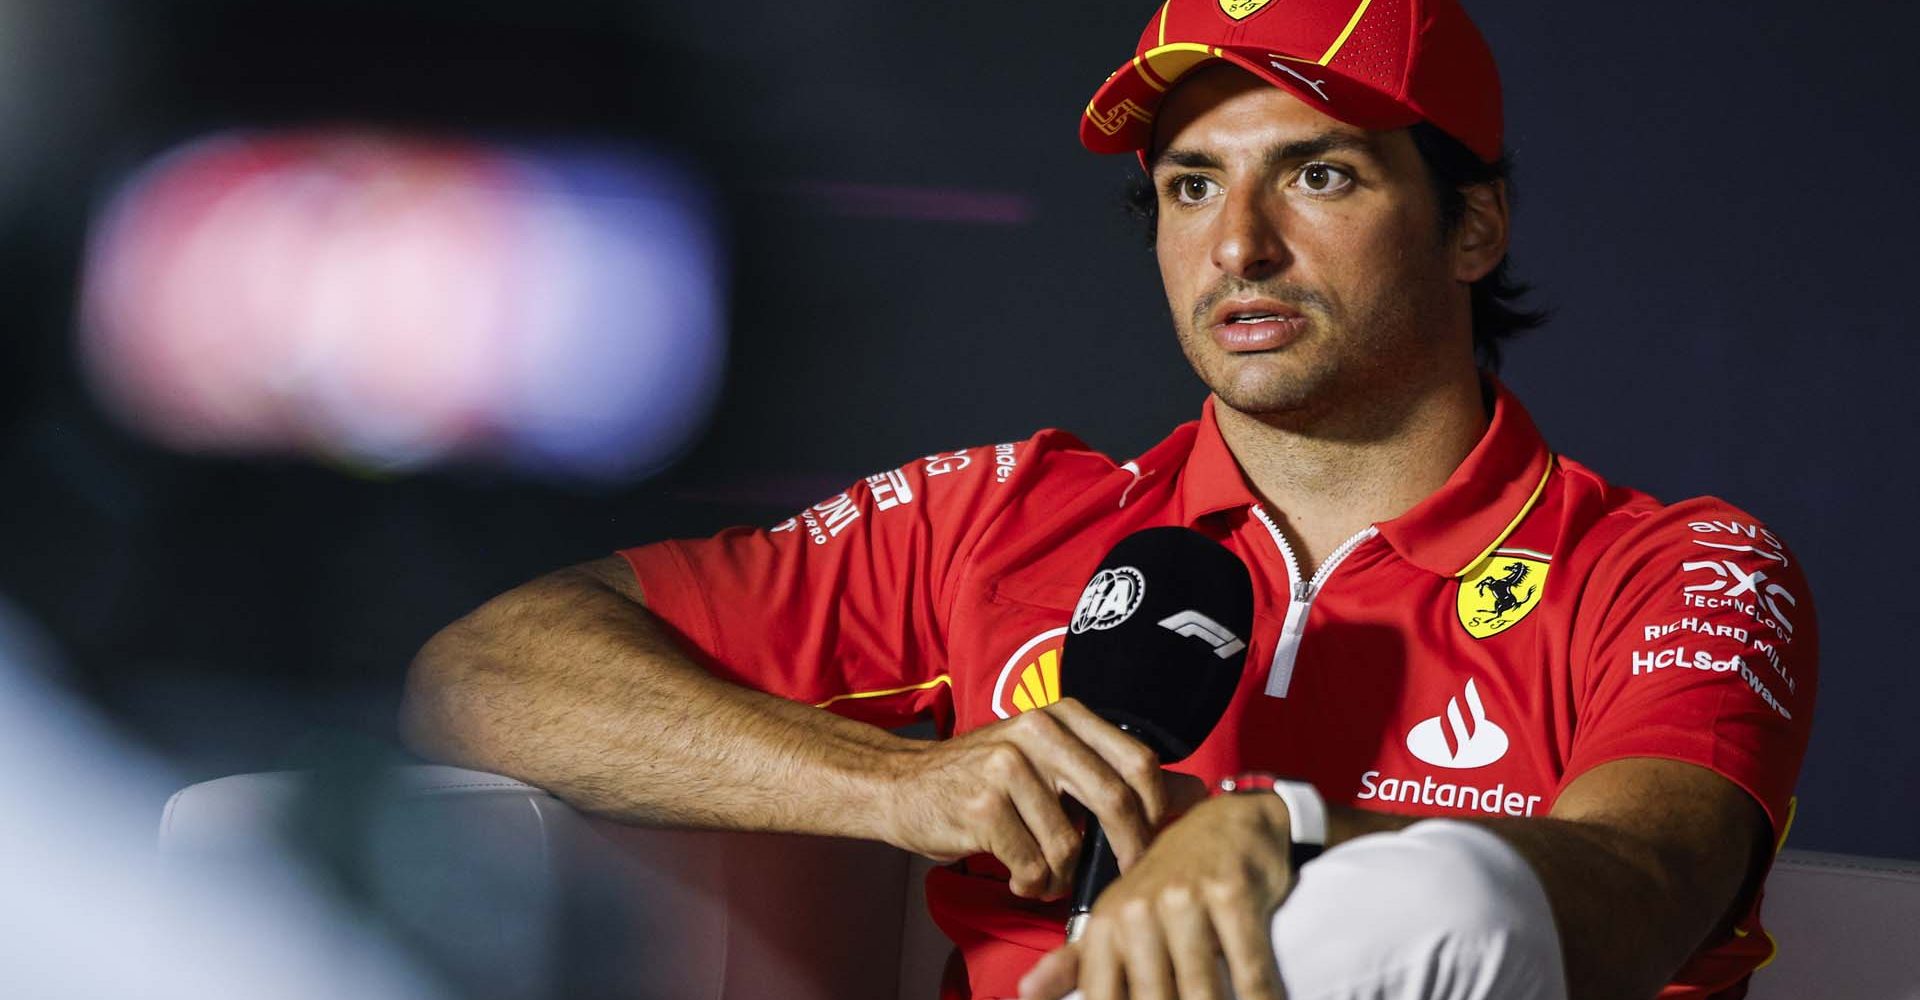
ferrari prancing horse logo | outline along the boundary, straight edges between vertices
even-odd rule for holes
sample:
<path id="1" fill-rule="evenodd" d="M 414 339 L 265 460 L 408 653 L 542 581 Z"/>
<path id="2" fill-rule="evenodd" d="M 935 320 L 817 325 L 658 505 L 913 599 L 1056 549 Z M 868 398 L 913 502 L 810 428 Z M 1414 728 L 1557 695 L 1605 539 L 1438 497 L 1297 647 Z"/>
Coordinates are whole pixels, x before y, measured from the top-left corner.
<path id="1" fill-rule="evenodd" d="M 1272 0 L 1218 0 L 1219 6 L 1223 13 L 1236 21 L 1243 20 L 1267 6 Z"/>
<path id="2" fill-rule="evenodd" d="M 1483 639 L 1506 630 L 1529 614 L 1538 606 L 1549 568 L 1548 558 L 1544 554 L 1522 549 L 1498 549 L 1462 576 L 1457 598 L 1457 610 L 1462 626 L 1477 639 Z"/>

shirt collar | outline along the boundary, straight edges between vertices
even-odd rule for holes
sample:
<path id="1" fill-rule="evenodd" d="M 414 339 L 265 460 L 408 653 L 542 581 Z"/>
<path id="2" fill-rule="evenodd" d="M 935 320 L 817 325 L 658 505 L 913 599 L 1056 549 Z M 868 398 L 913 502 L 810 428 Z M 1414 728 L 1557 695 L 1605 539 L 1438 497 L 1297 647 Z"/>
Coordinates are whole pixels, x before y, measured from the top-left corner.
<path id="1" fill-rule="evenodd" d="M 1377 525 L 1382 536 L 1404 559 L 1441 576 L 1458 576 L 1475 565 L 1509 536 L 1542 495 L 1553 458 L 1526 409 L 1504 385 L 1489 377 L 1495 400 L 1491 423 L 1479 442 L 1440 488 L 1400 516 Z M 1187 524 L 1213 513 L 1258 502 L 1219 431 L 1214 409 L 1216 401 L 1209 395 L 1182 475 L 1181 496 Z"/>
<path id="2" fill-rule="evenodd" d="M 1205 401 L 1196 436 L 1182 472 L 1181 494 L 1186 523 L 1190 525 L 1206 515 L 1256 503 L 1257 499 L 1246 482 L 1238 463 L 1220 434 L 1215 413 L 1216 400 L 1210 394 Z"/>
<path id="3" fill-rule="evenodd" d="M 1459 576 L 1471 569 L 1502 543 L 1540 499 L 1552 466 L 1552 456 L 1526 409 L 1504 385 L 1488 377 L 1495 396 L 1493 417 L 1481 440 L 1439 489 L 1398 517 L 1378 525 L 1382 535 L 1407 560 L 1441 576 Z"/>

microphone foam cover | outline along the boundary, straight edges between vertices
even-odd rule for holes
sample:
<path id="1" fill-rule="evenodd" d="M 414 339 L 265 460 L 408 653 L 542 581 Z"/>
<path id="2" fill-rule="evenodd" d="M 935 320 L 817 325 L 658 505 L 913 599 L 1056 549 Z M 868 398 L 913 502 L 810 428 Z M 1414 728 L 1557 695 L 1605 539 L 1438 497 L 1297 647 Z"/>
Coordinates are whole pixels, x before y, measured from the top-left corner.
<path id="1" fill-rule="evenodd" d="M 1070 622 L 1061 660 L 1061 690 L 1108 720 L 1131 730 L 1168 762 L 1189 756 L 1222 717 L 1244 673 L 1252 622 L 1252 587 L 1247 565 L 1227 548 L 1189 528 L 1174 526 L 1145 529 L 1125 537 L 1111 550 L 1085 588 Z"/>

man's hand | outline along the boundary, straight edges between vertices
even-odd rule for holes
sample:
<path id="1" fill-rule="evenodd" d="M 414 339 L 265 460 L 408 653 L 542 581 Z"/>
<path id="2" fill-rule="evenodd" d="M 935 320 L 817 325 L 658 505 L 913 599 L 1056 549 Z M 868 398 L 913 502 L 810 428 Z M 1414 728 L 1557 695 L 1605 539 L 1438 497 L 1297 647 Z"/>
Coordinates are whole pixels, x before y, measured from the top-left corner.
<path id="1" fill-rule="evenodd" d="M 886 797 L 883 822 L 886 841 L 936 860 L 951 861 L 976 853 L 990 853 L 1010 870 L 1012 891 L 1026 898 L 1056 898 L 1068 892 L 1081 838 L 1060 797 L 1065 794 L 1086 807 L 1100 822 L 1124 871 L 1141 855 L 1160 822 L 1205 793 L 1200 780 L 1164 771 L 1150 749 L 1071 698 L 947 740 L 919 745 L 901 757 L 891 778 L 894 793 Z"/>
<path id="2" fill-rule="evenodd" d="M 1229 995 L 1218 971 L 1224 954 L 1237 1000 L 1281 1000 L 1282 992 L 1270 934 L 1272 917 L 1291 888 L 1290 835 L 1284 803 L 1275 795 L 1227 795 L 1207 801 L 1167 828 L 1135 867 L 1100 896 L 1081 939 L 1049 954 L 1022 980 L 1022 1000 L 1056 1000 L 1079 986 L 1087 1000 L 1223 1000 Z"/>

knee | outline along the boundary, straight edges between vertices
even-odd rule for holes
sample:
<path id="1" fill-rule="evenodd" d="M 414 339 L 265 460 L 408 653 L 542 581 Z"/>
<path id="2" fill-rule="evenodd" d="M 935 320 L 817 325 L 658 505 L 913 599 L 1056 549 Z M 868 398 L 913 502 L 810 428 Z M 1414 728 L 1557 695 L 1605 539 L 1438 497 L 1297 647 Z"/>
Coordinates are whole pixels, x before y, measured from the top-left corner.
<path id="1" fill-rule="evenodd" d="M 1546 897 L 1531 869 L 1504 841 L 1482 827 L 1455 821 L 1426 821 L 1399 832 L 1362 837 L 1331 850 L 1302 870 L 1298 884 L 1273 921 L 1275 949 L 1289 996 L 1295 1000 L 1356 996 L 1444 998 L 1509 997 L 1555 999 L 1565 995 L 1558 937 Z"/>

